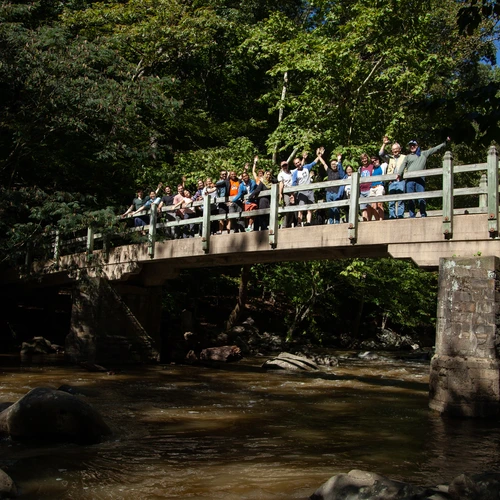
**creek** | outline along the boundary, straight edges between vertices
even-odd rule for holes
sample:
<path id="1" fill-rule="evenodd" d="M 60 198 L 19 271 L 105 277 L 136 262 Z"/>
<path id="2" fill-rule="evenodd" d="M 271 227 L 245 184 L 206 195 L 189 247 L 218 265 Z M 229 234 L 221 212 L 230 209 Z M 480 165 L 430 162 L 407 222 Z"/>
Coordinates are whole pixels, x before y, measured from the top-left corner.
<path id="1" fill-rule="evenodd" d="M 0 357 L 0 403 L 15 401 L 33 388 L 41 386 L 57 388 L 63 384 L 74 386 L 101 413 L 114 432 L 111 440 L 92 446 L 14 442 L 9 439 L 0 440 L 0 465 L 19 486 L 22 499 L 171 499 L 184 498 L 230 500 L 305 499 L 334 474 L 361 469 L 421 485 L 433 485 L 450 481 L 462 472 L 475 473 L 500 469 L 500 424 L 494 421 L 445 419 L 428 409 L 428 362 L 404 361 L 384 357 L 374 360 L 342 358 L 339 366 L 312 373 L 263 372 L 260 368 L 264 358 L 243 359 L 240 363 L 213 368 L 174 365 L 131 368 L 113 374 L 85 372 L 79 366 L 19 364 Z"/>

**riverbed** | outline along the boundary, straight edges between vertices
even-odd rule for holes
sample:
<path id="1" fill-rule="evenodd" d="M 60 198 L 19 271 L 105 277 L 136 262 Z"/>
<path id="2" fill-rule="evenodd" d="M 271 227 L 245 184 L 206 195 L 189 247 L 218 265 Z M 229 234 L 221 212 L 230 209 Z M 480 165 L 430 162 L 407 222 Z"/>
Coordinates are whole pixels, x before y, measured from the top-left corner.
<path id="1" fill-rule="evenodd" d="M 78 367 L 11 363 L 4 359 L 0 369 L 0 403 L 17 400 L 31 389 L 42 386 L 56 388 L 64 384 L 72 385 L 100 412 L 113 431 L 113 438 L 92 447 L 69 444 L 16 443 L 8 439 L 0 440 L 0 466 L 18 483 L 22 499 L 199 499 L 238 500 L 305 499 L 334 474 L 362 469 L 421 485 L 433 485 L 451 481 L 457 474 L 500 470 L 500 425 L 494 421 L 444 419 L 428 409 L 428 362 L 404 361 L 384 357 L 374 360 L 358 359 L 346 354 L 339 366 L 312 373 L 265 372 L 261 370 L 262 358 L 245 359 L 239 363 L 212 368 L 175 365 L 129 368 L 109 373 L 90 373 Z"/>

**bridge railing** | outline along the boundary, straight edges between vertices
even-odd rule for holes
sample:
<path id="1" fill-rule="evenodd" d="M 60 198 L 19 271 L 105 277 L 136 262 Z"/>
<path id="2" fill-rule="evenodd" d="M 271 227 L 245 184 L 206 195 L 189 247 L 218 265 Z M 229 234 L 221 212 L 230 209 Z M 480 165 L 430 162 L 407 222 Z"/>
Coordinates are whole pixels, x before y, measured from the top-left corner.
<path id="1" fill-rule="evenodd" d="M 395 180 L 397 175 L 392 174 L 360 178 L 359 172 L 353 172 L 350 178 L 335 181 L 317 182 L 304 186 L 298 186 L 284 189 L 282 193 L 287 194 L 308 190 L 318 191 L 331 187 L 350 186 L 350 198 L 331 202 L 321 201 L 308 205 L 280 206 L 279 184 L 273 184 L 270 190 L 262 191 L 258 197 L 268 196 L 270 208 L 245 211 L 242 208 L 233 213 L 212 213 L 213 204 L 227 203 L 229 199 L 206 197 L 201 201 L 191 203 L 189 207 L 201 209 L 202 214 L 186 219 L 173 215 L 173 220 L 162 220 L 161 215 L 178 213 L 174 206 L 162 207 L 159 215 L 157 205 L 152 204 L 150 210 L 145 210 L 137 215 L 150 216 L 149 225 L 127 229 L 122 235 L 147 231 L 148 253 L 152 259 L 155 253 L 155 244 L 165 237 L 161 235 L 168 229 L 180 231 L 187 225 L 202 225 L 200 243 L 205 253 L 210 252 L 211 226 L 212 222 L 233 220 L 236 222 L 259 216 L 269 216 L 268 232 L 269 244 L 273 247 L 277 247 L 280 228 L 280 218 L 290 213 L 348 207 L 347 236 L 352 244 L 357 244 L 359 221 L 359 208 L 361 204 L 382 203 L 393 201 L 402 202 L 418 199 L 442 199 L 442 210 L 428 212 L 430 216 L 442 216 L 443 238 L 448 239 L 453 238 L 453 219 L 455 214 L 480 213 L 488 213 L 488 224 L 485 228 L 490 237 L 498 237 L 499 229 L 499 161 L 496 147 L 491 147 L 488 152 L 487 162 L 468 165 L 453 165 L 453 157 L 450 151 L 445 153 L 442 168 L 438 168 L 404 173 L 405 181 L 413 178 L 442 176 L 442 189 L 416 193 L 392 194 L 374 197 L 360 197 L 360 183 L 385 182 Z M 100 241 L 105 255 L 109 248 L 109 236 L 94 232 L 93 228 L 87 228 L 87 234 L 64 241 L 59 233 L 54 234 L 53 252 L 56 265 L 64 248 L 74 248 L 79 245 L 84 247 L 88 260 L 92 259 L 96 241 Z M 484 171 L 479 186 L 455 188 L 454 179 L 455 174 Z M 479 196 L 478 206 L 459 209 L 454 208 L 455 198 L 461 196 Z"/>

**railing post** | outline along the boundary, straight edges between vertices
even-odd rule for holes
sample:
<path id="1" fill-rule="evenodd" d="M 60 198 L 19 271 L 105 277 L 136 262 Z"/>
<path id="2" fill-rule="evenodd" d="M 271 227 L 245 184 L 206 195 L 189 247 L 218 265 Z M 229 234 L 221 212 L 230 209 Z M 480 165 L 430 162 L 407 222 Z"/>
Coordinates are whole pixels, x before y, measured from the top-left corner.
<path id="1" fill-rule="evenodd" d="M 279 213 L 279 184 L 276 183 L 271 185 L 270 213 L 269 228 L 269 243 L 272 248 L 276 248 L 278 244 Z"/>
<path id="2" fill-rule="evenodd" d="M 493 146 L 490 146 L 488 153 L 488 169 L 487 173 L 488 179 L 488 207 L 488 231 L 490 236 L 494 237 L 498 236 L 499 228 L 498 218 L 499 212 L 499 178 L 498 155 L 497 149 Z"/>
<path id="3" fill-rule="evenodd" d="M 443 191 L 443 233 L 446 239 L 451 239 L 453 234 L 453 223 L 454 201 L 453 195 L 454 183 L 453 160 L 453 156 L 450 151 L 446 151 L 443 161 L 443 179 L 442 183 Z"/>
<path id="4" fill-rule="evenodd" d="M 488 205 L 488 197 L 487 192 L 479 195 L 479 208 L 483 208 L 486 209 Z M 479 183 L 479 187 L 484 190 L 487 191 L 488 182 L 487 181 L 487 176 L 484 172 L 481 176 L 480 182 Z"/>
<path id="5" fill-rule="evenodd" d="M 55 267 L 57 268 L 59 267 L 60 249 L 60 231 L 56 229 L 55 233 L 54 244 L 54 257 Z"/>
<path id="6" fill-rule="evenodd" d="M 357 236 L 359 220 L 358 214 L 359 208 L 360 187 L 359 182 L 360 177 L 358 172 L 353 172 L 351 176 L 351 189 L 349 210 L 348 231 L 348 237 L 351 243 L 357 243 Z"/>
<path id="7" fill-rule="evenodd" d="M 152 203 L 150 209 L 149 233 L 148 234 L 148 254 L 150 258 L 154 258 L 155 250 L 156 231 L 157 211 L 157 204 Z"/>
<path id="8" fill-rule="evenodd" d="M 205 253 L 208 253 L 210 249 L 211 223 L 210 221 L 211 211 L 211 202 L 212 200 L 210 195 L 206 195 L 203 199 L 203 211 L 202 234 L 202 248 Z"/>
<path id="9" fill-rule="evenodd" d="M 86 258 L 88 263 L 92 258 L 92 256 L 94 249 L 94 232 L 93 228 L 89 226 L 87 229 L 86 253 Z"/>

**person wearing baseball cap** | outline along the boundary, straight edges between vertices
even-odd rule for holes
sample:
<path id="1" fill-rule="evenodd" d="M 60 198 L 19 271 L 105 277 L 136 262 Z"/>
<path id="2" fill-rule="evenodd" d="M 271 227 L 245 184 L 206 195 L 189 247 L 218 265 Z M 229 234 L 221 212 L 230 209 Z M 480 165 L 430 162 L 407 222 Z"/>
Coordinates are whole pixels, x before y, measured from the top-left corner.
<path id="1" fill-rule="evenodd" d="M 428 157 L 434 153 L 444 148 L 450 140 L 449 136 L 446 141 L 439 145 L 422 152 L 417 141 L 413 139 L 408 142 L 409 152 L 406 156 L 397 173 L 399 179 L 402 179 L 405 171 L 411 172 L 425 169 Z M 417 193 L 425 191 L 425 177 L 412 178 L 406 181 L 406 193 Z M 418 199 L 418 205 L 421 217 L 427 217 L 425 199 Z M 415 200 L 410 200 L 408 204 L 408 209 L 410 218 L 416 217 Z"/>

